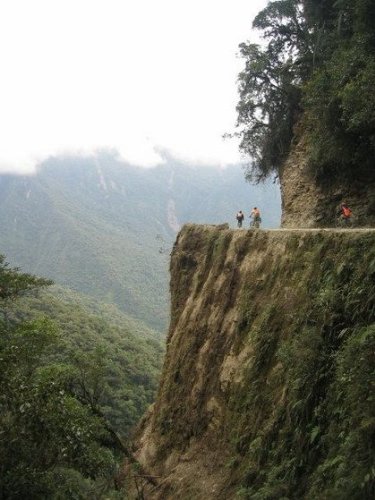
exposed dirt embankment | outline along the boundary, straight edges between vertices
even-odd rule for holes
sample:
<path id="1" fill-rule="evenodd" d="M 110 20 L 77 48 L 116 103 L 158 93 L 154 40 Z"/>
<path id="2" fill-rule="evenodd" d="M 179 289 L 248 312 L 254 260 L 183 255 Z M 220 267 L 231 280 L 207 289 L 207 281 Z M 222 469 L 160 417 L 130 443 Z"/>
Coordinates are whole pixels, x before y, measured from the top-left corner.
<path id="1" fill-rule="evenodd" d="M 308 166 L 308 154 L 304 136 L 294 145 L 284 165 L 280 176 L 282 199 L 282 226 L 290 228 L 297 227 L 311 228 L 316 227 L 331 227 L 335 225 L 341 202 L 347 202 L 353 211 L 355 225 L 359 227 L 375 227 L 375 174 L 361 173 L 359 168 L 354 178 L 350 179 L 341 177 L 337 171 L 331 178 L 318 178 Z"/>
<path id="2" fill-rule="evenodd" d="M 225 499 L 241 497 L 258 499 L 291 498 L 371 498 L 375 471 L 370 469 L 374 454 L 371 441 L 375 433 L 370 383 L 373 375 L 375 318 L 375 232 L 283 231 L 234 231 L 207 226 L 188 226 L 183 227 L 176 241 L 171 260 L 171 282 L 172 318 L 163 373 L 156 403 L 142 421 L 135 444 L 137 458 L 146 472 L 154 477 L 154 484 L 145 489 L 145 499 Z"/>

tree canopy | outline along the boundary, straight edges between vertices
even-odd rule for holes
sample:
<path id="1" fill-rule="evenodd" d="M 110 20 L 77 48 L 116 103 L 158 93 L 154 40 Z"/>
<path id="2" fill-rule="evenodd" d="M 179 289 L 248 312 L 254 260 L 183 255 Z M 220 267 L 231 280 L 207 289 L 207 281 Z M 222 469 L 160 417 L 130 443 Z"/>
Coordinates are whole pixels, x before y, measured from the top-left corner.
<path id="1" fill-rule="evenodd" d="M 7 264 L 4 257 L 0 256 L 0 406 L 0 498 L 103 498 L 120 498 L 116 479 L 121 459 L 127 450 L 121 438 L 126 436 L 130 428 L 140 417 L 152 400 L 154 394 L 162 350 L 158 341 L 145 335 L 141 338 L 82 309 L 76 304 L 66 304 L 42 290 L 52 281 L 21 272 Z"/>
<path id="2" fill-rule="evenodd" d="M 375 150 L 375 94 L 373 87 L 375 72 L 375 5 L 373 0 L 274 0 L 254 18 L 253 27 L 262 31 L 266 43 L 264 47 L 247 42 L 240 45 L 240 54 L 245 60 L 245 68 L 239 75 L 239 101 L 237 106 L 240 149 L 251 158 L 252 162 L 247 172 L 247 176 L 260 180 L 275 172 L 279 172 L 294 140 L 298 138 L 297 125 L 301 125 L 307 137 L 309 164 L 317 176 L 342 175 L 351 176 L 360 170 L 366 173 L 373 170 L 373 157 Z"/>

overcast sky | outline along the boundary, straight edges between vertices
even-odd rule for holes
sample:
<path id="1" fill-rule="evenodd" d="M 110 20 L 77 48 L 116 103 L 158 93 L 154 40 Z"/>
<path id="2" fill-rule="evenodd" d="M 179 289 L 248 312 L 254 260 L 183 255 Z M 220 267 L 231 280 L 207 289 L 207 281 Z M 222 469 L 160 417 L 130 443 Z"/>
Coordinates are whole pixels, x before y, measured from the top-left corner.
<path id="1" fill-rule="evenodd" d="M 237 56 L 239 43 L 250 39 L 256 41 L 258 34 L 251 31 L 252 18 L 267 4 L 266 0 L 0 0 L 0 170 L 28 172 L 38 162 L 52 154 L 81 152 L 86 153 L 102 148 L 116 148 L 124 159 L 140 165 L 149 166 L 158 162 L 157 148 L 167 149 L 179 158 L 196 162 L 230 163 L 240 160 L 236 141 L 222 141 L 223 133 L 233 131 L 236 119 L 237 88 L 236 78 L 244 63 Z"/>

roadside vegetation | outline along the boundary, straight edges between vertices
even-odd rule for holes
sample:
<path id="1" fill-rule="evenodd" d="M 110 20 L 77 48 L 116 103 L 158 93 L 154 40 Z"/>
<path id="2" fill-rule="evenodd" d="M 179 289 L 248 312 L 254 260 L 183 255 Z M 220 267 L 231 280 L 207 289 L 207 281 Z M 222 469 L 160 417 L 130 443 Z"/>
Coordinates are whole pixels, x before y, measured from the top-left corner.
<path id="1" fill-rule="evenodd" d="M 117 498 L 120 486 L 118 479 L 119 465 L 127 451 L 126 441 L 131 428 L 152 401 L 156 388 L 163 350 L 156 334 L 143 331 L 143 337 L 86 310 L 74 304 L 61 301 L 44 289 L 52 283 L 10 267 L 2 255 L 0 261 L 0 402 L 0 498 L 104 498 Z"/>

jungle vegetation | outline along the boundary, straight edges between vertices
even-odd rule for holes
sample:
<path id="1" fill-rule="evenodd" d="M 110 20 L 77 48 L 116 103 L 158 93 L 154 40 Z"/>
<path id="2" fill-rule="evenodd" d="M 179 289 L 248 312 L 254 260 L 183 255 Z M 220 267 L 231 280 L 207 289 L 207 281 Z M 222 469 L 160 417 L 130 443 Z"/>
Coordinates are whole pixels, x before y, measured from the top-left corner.
<path id="1" fill-rule="evenodd" d="M 254 19 L 253 26 L 261 31 L 265 42 L 264 46 L 248 42 L 240 44 L 240 55 L 245 59 L 245 67 L 239 75 L 238 134 L 241 140 L 240 149 L 253 160 L 247 171 L 247 177 L 259 181 L 274 173 L 279 173 L 294 141 L 298 141 L 302 131 L 307 144 L 309 164 L 315 176 L 321 178 L 343 175 L 349 179 L 360 172 L 365 175 L 373 174 L 373 160 L 375 149 L 375 94 L 373 87 L 375 76 L 375 4 L 373 0 L 279 0 L 270 2 Z"/>
<path id="2" fill-rule="evenodd" d="M 62 291 L 49 292 L 45 289 L 52 281 L 30 275 L 8 265 L 4 256 L 0 257 L 0 498 L 103 498 L 116 498 L 119 493 L 118 473 L 121 460 L 127 452 L 126 441 L 131 427 L 141 416 L 154 397 L 163 350 L 155 332 L 139 329 L 133 333 L 121 324 L 121 312 L 116 316 L 99 310 L 94 314 L 75 298 L 62 300 Z M 115 318 L 110 324 L 109 316 Z"/>

